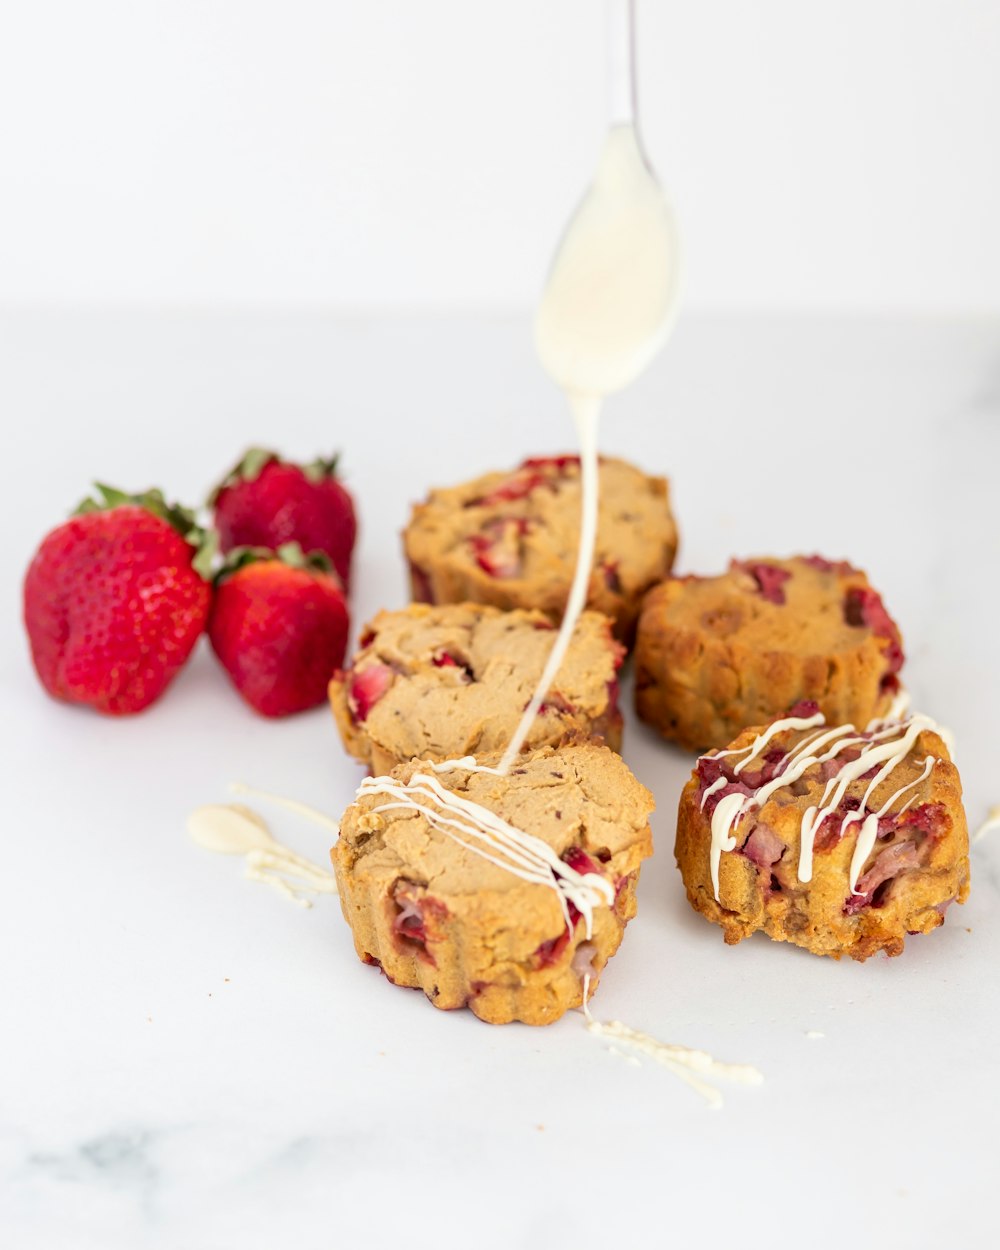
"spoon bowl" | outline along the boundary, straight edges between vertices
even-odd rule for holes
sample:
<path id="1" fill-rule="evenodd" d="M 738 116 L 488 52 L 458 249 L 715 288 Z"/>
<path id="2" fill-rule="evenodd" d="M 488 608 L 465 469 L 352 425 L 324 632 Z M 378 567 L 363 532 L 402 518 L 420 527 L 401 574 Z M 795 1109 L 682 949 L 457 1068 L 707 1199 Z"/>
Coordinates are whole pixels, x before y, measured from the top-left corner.
<path id="1" fill-rule="evenodd" d="M 667 340 L 676 318 L 679 286 L 679 246 L 674 212 L 644 156 L 634 125 L 627 122 L 610 127 L 594 179 L 566 229 L 558 247 L 536 315 L 535 342 L 543 367 L 560 387 L 572 393 L 602 396 L 622 389 L 642 373 Z"/>

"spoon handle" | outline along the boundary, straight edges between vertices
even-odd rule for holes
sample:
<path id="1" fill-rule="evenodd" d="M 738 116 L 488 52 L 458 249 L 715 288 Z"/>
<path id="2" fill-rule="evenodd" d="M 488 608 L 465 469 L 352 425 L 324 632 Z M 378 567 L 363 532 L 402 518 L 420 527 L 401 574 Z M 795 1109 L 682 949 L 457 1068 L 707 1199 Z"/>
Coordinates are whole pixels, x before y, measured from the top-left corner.
<path id="1" fill-rule="evenodd" d="M 608 74 L 610 125 L 635 125 L 637 111 L 635 84 L 634 51 L 634 0 L 606 0 L 608 47 Z"/>

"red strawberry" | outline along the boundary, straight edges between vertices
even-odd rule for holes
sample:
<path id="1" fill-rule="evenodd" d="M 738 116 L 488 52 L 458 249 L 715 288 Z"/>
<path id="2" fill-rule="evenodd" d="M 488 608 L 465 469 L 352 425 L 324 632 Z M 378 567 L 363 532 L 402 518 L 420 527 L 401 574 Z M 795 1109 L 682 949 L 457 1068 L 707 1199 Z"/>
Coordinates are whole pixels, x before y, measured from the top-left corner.
<path id="1" fill-rule="evenodd" d="M 345 588 L 349 588 L 351 560 L 357 529 L 353 499 L 335 475 L 337 459 L 318 460 L 304 466 L 284 461 L 274 452 L 251 448 L 211 495 L 221 550 L 226 553 L 236 547 L 261 547 L 273 550 L 284 544 L 297 542 L 304 552 L 322 551 L 330 558 Z"/>
<path id="2" fill-rule="evenodd" d="M 350 622 L 341 586 L 328 558 L 317 551 L 305 557 L 297 544 L 284 544 L 275 552 L 264 549 L 240 549 L 233 553 L 219 577 L 207 630 L 213 649 L 243 698 L 264 716 L 281 717 L 310 708 L 325 701 L 329 681 L 343 662 Z"/>
<path id="3" fill-rule="evenodd" d="M 90 705 L 110 715 L 139 712 L 159 697 L 186 661 L 206 623 L 212 593 L 204 564 L 212 556 L 189 511 L 166 504 L 159 490 L 133 497 L 99 484 L 100 500 L 84 500 L 74 517 L 47 535 L 33 558 L 24 582 L 24 617 L 35 667 L 44 686 L 53 697 Z"/>

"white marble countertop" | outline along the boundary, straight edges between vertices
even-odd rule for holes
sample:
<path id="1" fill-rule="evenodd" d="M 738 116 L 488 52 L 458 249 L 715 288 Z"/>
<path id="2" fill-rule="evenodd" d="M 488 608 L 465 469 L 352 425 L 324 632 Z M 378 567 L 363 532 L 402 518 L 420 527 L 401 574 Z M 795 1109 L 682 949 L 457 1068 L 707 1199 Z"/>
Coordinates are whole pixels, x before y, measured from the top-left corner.
<path id="1" fill-rule="evenodd" d="M 154 481 L 195 500 L 252 440 L 301 456 L 340 447 L 364 526 L 356 566 L 355 624 L 406 595 L 397 532 L 426 488 L 570 445 L 570 421 L 533 360 L 527 316 L 341 320 L 301 315 L 32 314 L 0 318 L 0 408 L 5 418 L 2 652 L 5 810 L 0 898 L 3 1063 L 0 1067 L 0 1225 L 9 1250 L 357 1246 L 739 1245 L 970 1247 L 993 1244 L 1000 1082 L 995 1049 L 1000 1017 L 1000 836 L 974 848 L 972 897 L 935 934 L 910 940 L 901 959 L 834 963 L 758 937 L 733 949 L 688 906 L 671 856 L 675 802 L 692 761 L 628 719 L 624 756 L 657 797 L 656 855 L 641 879 L 638 915 L 600 985 L 594 1013 L 762 1069 L 763 1088 L 730 1088 L 718 1113 L 661 1067 L 624 1063 L 584 1029 L 578 1012 L 546 1029 L 486 1027 L 466 1012 L 442 1013 L 358 963 L 335 898 L 303 912 L 188 841 L 184 818 L 197 803 L 224 801 L 237 778 L 339 814 L 360 778 L 324 709 L 278 724 L 259 720 L 236 699 L 205 645 L 165 698 L 142 717 L 113 721 L 49 701 L 34 681 L 20 624 L 20 579 L 35 544 L 97 477 L 134 488 Z M 914 704 L 954 728 L 972 826 L 998 801 L 1000 352 L 998 323 L 729 318 L 683 319 L 672 345 L 646 379 L 608 406 L 601 445 L 671 477 L 682 536 L 680 570 L 717 571 L 731 555 L 818 551 L 865 566 L 904 630 Z M 322 862 L 329 836 L 280 808 L 266 808 L 275 831 Z"/>

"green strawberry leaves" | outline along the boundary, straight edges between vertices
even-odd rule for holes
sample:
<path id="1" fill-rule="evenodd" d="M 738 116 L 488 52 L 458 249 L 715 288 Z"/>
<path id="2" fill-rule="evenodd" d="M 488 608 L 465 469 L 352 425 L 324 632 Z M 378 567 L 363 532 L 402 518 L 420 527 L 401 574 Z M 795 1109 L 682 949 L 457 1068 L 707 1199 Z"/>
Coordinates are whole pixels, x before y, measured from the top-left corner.
<path id="1" fill-rule="evenodd" d="M 298 570 L 325 575 L 333 578 L 340 586 L 340 580 L 329 557 L 322 550 L 304 553 L 298 541 L 280 545 L 276 550 L 260 547 L 237 547 L 230 551 L 215 576 L 216 584 L 232 576 L 240 570 L 256 563 L 277 562 Z"/>
<path id="2" fill-rule="evenodd" d="M 175 503 L 168 503 L 160 489 L 153 488 L 141 493 L 131 494 L 103 483 L 94 482 L 96 498 L 89 496 L 83 499 L 72 515 L 83 515 L 100 511 L 106 511 L 122 506 L 139 506 L 166 522 L 193 548 L 192 567 L 204 580 L 211 581 L 219 541 L 215 532 L 199 525 L 192 510 Z"/>
<path id="3" fill-rule="evenodd" d="M 237 483 L 255 481 L 269 463 L 293 464 L 294 462 L 284 460 L 277 452 L 264 448 L 254 447 L 247 450 L 236 463 L 213 488 L 207 500 L 209 506 L 213 506 L 223 490 Z M 328 477 L 335 477 L 339 460 L 339 452 L 327 458 L 318 457 L 314 460 L 298 466 L 309 481 L 317 483 Z"/>
<path id="4" fill-rule="evenodd" d="M 339 460 L 339 453 L 335 453 L 331 458 L 318 458 L 301 466 L 304 474 L 311 482 L 319 482 L 328 477 L 335 477 Z"/>

